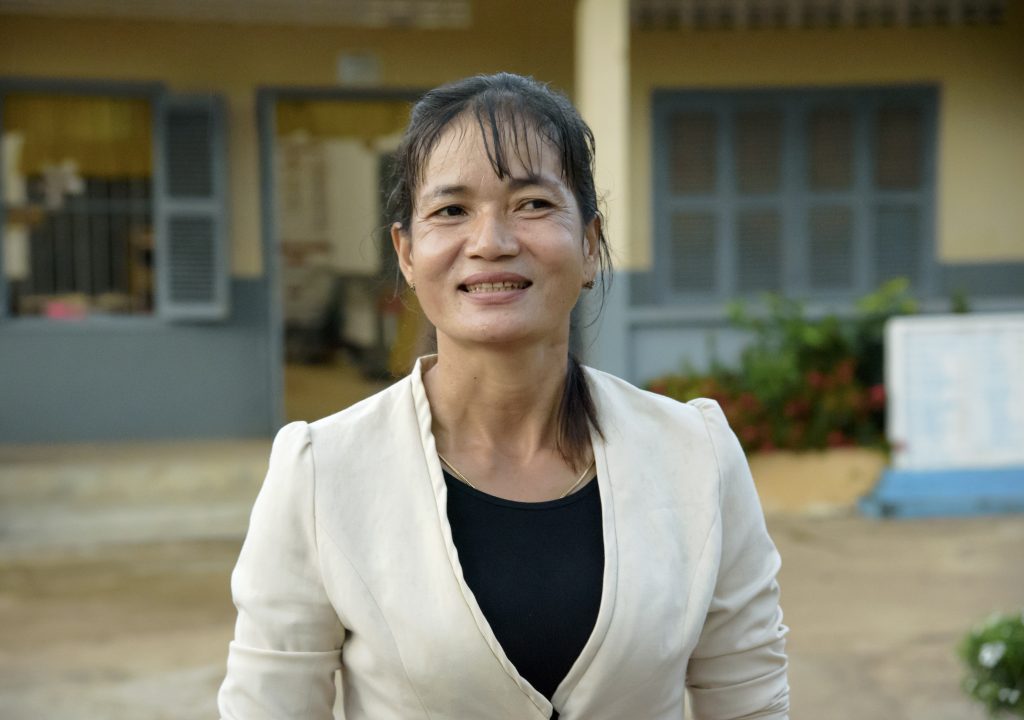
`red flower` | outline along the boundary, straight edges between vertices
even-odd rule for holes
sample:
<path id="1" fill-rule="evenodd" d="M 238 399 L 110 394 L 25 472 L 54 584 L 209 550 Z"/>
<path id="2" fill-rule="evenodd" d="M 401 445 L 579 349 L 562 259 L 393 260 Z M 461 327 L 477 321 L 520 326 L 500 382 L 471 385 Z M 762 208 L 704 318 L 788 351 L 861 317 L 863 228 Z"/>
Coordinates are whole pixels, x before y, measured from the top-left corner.
<path id="1" fill-rule="evenodd" d="M 868 403 L 870 408 L 874 410 L 879 410 L 885 407 L 886 399 L 885 384 L 877 384 L 868 388 Z"/>
<path id="2" fill-rule="evenodd" d="M 821 389 L 825 383 L 825 377 L 819 370 L 809 370 L 806 375 L 806 380 L 811 387 L 815 389 Z"/>
<path id="3" fill-rule="evenodd" d="M 851 357 L 839 362 L 835 369 L 835 377 L 840 383 L 845 384 L 851 382 L 854 376 L 855 366 L 855 361 Z"/>
<path id="4" fill-rule="evenodd" d="M 807 426 L 805 422 L 800 422 L 798 423 L 794 423 L 789 429 L 787 441 L 790 447 L 797 448 L 803 445 L 805 441 L 807 432 Z"/>
<path id="5" fill-rule="evenodd" d="M 832 430 L 827 434 L 826 442 L 829 447 L 842 447 L 850 444 L 850 442 L 846 435 L 841 430 Z"/>
<path id="6" fill-rule="evenodd" d="M 760 438 L 760 431 L 756 426 L 750 425 L 746 425 L 740 429 L 739 435 L 745 444 L 752 445 Z"/>
<path id="7" fill-rule="evenodd" d="M 790 419 L 794 419 L 805 416 L 809 408 L 808 402 L 800 398 L 795 398 L 788 401 L 783 408 L 783 412 L 786 417 Z"/>

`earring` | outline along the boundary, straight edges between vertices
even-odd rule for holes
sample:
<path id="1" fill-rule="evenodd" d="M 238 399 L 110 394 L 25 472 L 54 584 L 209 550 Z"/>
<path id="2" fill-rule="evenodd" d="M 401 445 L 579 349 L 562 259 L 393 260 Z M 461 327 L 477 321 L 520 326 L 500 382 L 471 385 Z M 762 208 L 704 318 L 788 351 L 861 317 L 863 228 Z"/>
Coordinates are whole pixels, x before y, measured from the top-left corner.
<path id="1" fill-rule="evenodd" d="M 410 282 L 409 284 L 410 289 L 415 295 L 416 291 L 416 286 L 415 282 Z"/>
<path id="2" fill-rule="evenodd" d="M 589 290 L 594 288 L 595 284 L 595 280 L 590 280 L 588 281 L 583 283 L 582 287 Z"/>

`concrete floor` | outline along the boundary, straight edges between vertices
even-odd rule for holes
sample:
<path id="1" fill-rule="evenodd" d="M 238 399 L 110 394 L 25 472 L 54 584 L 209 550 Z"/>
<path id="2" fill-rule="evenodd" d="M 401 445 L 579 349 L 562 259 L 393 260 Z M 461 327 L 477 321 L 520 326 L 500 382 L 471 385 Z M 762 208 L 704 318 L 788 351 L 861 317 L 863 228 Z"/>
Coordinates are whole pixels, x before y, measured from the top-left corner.
<path id="1" fill-rule="evenodd" d="M 961 695 L 954 645 L 971 624 L 998 609 L 1020 609 L 1024 602 L 1024 516 L 951 520 L 879 522 L 856 517 L 817 518 L 773 516 L 769 524 L 783 557 L 783 601 L 790 637 L 793 720 L 983 720 L 984 714 Z M 239 539 L 193 539 L 171 542 L 138 541 L 55 547 L 42 545 L 5 553 L 0 541 L 0 716 L 7 720 L 187 720 L 216 717 L 215 696 L 222 674 L 234 616 L 227 581 L 239 548 Z"/>

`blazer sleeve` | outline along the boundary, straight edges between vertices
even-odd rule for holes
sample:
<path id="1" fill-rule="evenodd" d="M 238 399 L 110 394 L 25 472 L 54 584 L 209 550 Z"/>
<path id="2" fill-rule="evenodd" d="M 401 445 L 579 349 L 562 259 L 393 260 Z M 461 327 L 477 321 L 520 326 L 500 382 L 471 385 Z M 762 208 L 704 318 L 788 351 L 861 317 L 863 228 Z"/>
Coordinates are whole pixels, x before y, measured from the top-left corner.
<path id="1" fill-rule="evenodd" d="M 335 694 L 334 673 L 339 667 L 344 630 L 325 592 L 318 558 L 314 510 L 315 479 L 309 428 L 305 422 L 294 422 L 281 429 L 274 440 L 266 478 L 254 506 L 247 535 L 231 579 L 232 594 L 238 612 L 234 639 L 229 646 L 227 673 L 217 697 L 222 720 L 331 719 Z"/>
<path id="2" fill-rule="evenodd" d="M 745 456 L 721 409 L 714 400 L 700 399 L 692 402 L 703 414 L 720 472 L 720 522 L 721 554 L 714 593 L 700 638 L 688 664 L 687 679 L 694 717 L 698 720 L 787 720 L 789 711 L 789 693 L 784 639 L 787 632 L 779 605 L 779 588 L 776 577 L 781 564 L 780 557 L 767 531 L 762 510 Z"/>

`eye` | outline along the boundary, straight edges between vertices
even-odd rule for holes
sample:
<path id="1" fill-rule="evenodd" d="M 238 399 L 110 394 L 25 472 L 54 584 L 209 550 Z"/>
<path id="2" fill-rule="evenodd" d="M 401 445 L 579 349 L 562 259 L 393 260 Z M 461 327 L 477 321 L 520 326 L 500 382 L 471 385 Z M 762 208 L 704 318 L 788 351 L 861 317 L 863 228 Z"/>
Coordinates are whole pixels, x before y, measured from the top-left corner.
<path id="1" fill-rule="evenodd" d="M 457 205 L 450 205 L 441 208 L 433 213 L 435 215 L 444 218 L 450 218 L 465 215 L 465 210 L 461 207 Z"/>
<path id="2" fill-rule="evenodd" d="M 525 201 L 521 206 L 524 210 L 539 210 L 548 209 L 554 207 L 553 203 L 547 200 L 539 198 L 533 198 Z"/>

